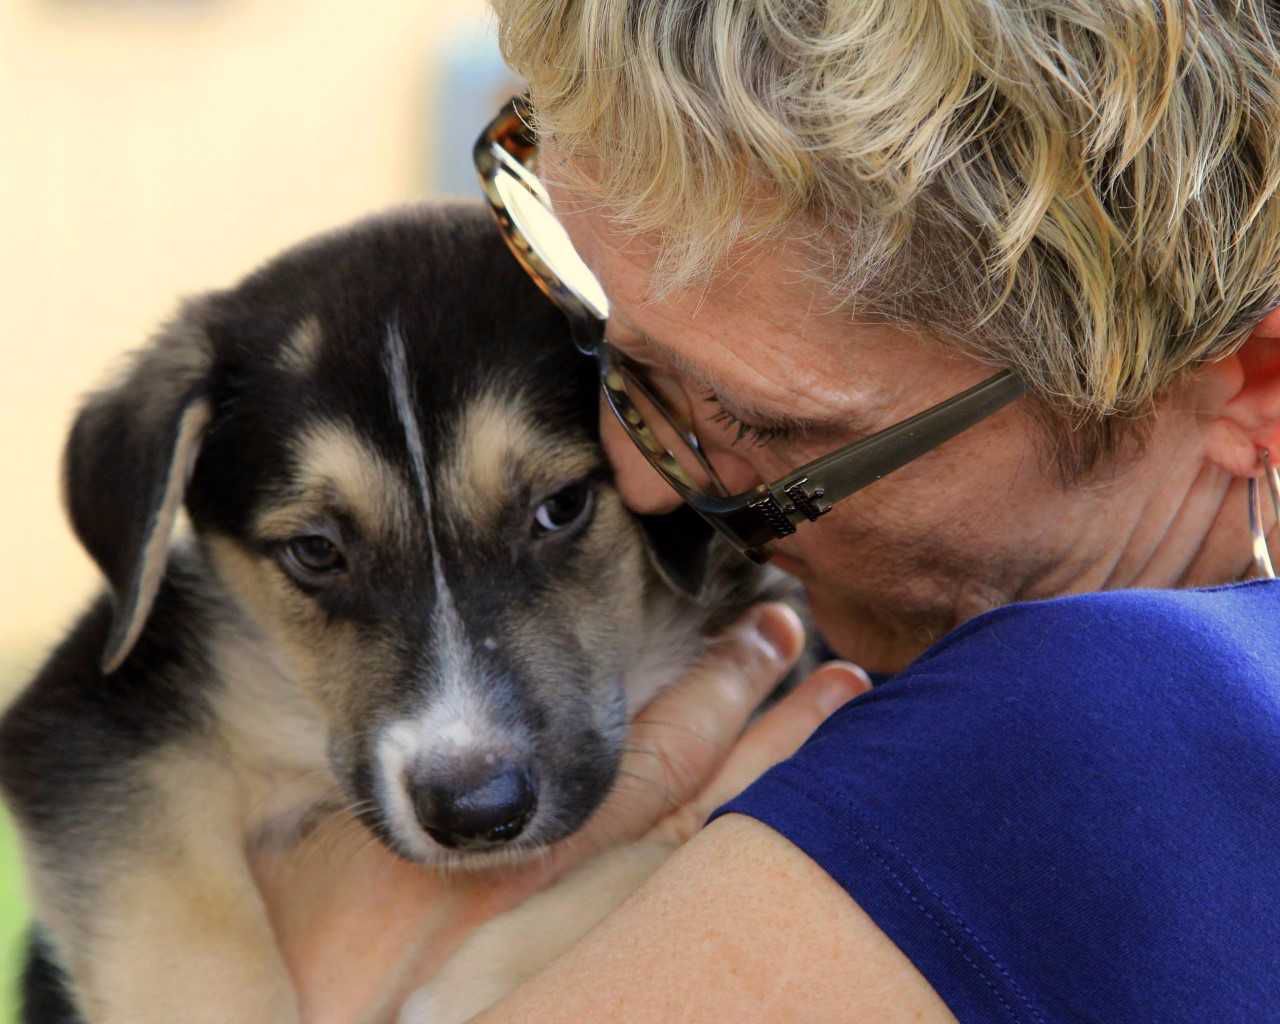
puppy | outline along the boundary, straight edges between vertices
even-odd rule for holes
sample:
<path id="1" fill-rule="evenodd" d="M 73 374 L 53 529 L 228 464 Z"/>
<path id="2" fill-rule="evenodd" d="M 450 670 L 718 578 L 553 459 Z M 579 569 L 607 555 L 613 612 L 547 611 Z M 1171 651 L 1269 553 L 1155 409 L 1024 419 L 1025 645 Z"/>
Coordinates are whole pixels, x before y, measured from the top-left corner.
<path id="1" fill-rule="evenodd" d="M 138 355 L 117 385 L 92 395 L 74 423 L 65 457 L 65 498 L 74 529 L 110 584 L 0 721 L 0 787 L 20 827 L 39 926 L 28 975 L 27 1019 L 117 1024 L 297 1021 L 297 1001 L 248 865 L 255 849 L 290 850 L 328 821 L 353 814 L 394 853 L 427 866 L 476 866 L 527 856 L 577 830 L 613 785 L 630 714 L 700 655 L 707 637 L 762 594 L 766 577 L 737 559 L 719 560 L 703 526 L 685 514 L 641 523 L 622 508 L 598 442 L 595 366 L 575 353 L 559 315 L 526 278 L 480 208 L 452 207 L 387 215 L 290 250 L 231 289 L 190 300 Z M 184 541 L 171 541 L 184 505 L 192 528 Z"/>

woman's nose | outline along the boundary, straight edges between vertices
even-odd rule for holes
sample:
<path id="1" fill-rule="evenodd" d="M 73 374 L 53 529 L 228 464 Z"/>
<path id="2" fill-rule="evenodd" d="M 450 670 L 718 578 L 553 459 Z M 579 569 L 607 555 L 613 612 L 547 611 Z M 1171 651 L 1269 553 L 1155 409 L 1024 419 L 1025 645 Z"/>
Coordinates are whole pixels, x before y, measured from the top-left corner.
<path id="1" fill-rule="evenodd" d="M 682 498 L 652 466 L 640 451 L 602 398 L 600 413 L 601 438 L 607 456 L 615 471 L 615 483 L 624 502 L 632 511 L 641 514 L 660 514 L 672 511 L 680 505 Z M 736 454 L 716 452 L 709 454 L 718 475 L 730 494 L 745 492 L 760 481 L 756 472 Z"/>

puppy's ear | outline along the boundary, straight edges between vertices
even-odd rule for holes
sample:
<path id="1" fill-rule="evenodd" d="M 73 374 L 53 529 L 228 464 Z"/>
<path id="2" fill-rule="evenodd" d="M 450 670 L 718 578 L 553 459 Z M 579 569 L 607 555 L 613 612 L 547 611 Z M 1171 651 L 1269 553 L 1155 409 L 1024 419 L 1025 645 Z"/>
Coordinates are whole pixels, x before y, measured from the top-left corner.
<path id="1" fill-rule="evenodd" d="M 190 304 L 136 358 L 120 384 L 92 395 L 75 420 L 64 456 L 64 499 L 76 534 L 105 575 L 111 589 L 115 614 L 101 665 L 105 674 L 115 670 L 132 649 L 151 609 L 165 568 L 172 530 L 213 411 L 208 393 L 213 346 L 200 324 L 197 304 Z"/>
<path id="2" fill-rule="evenodd" d="M 702 601 L 712 564 L 712 547 L 719 542 L 713 527 L 686 504 L 665 515 L 643 516 L 639 517 L 650 561 L 663 580 L 674 590 L 698 602 Z"/>

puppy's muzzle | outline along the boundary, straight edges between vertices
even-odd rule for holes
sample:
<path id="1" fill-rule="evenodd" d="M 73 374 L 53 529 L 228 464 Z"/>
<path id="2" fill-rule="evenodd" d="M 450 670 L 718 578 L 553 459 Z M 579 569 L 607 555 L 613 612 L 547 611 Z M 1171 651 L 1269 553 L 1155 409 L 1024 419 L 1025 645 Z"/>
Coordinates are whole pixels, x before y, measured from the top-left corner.
<path id="1" fill-rule="evenodd" d="M 520 835 L 536 811 L 538 794 L 536 779 L 528 766 L 506 764 L 492 765 L 479 758 L 471 767 L 454 764 L 448 772 L 436 772 L 433 779 L 422 778 L 409 780 L 411 800 L 419 824 L 439 844 L 448 848 L 482 849 L 507 843 Z"/>

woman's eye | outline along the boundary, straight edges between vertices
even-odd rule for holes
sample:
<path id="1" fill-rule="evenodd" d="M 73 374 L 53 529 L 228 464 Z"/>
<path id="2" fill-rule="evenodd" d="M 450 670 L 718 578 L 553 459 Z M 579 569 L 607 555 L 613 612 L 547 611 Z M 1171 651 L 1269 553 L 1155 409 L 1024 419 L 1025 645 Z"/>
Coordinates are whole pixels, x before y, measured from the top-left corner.
<path id="1" fill-rule="evenodd" d="M 704 400 L 716 406 L 716 411 L 711 417 L 711 422 L 721 425 L 734 435 L 730 443 L 735 446 L 745 440 L 758 447 L 764 447 L 788 437 L 788 432 L 782 428 L 774 426 L 757 426 L 744 422 L 722 406 L 718 396 L 714 391 L 704 390 Z"/>
<path id="2" fill-rule="evenodd" d="M 542 501 L 536 508 L 534 514 L 534 534 L 538 535 L 562 531 L 584 523 L 589 517 L 593 507 L 594 491 L 589 481 L 580 481 L 558 491 Z"/>
<path id="3" fill-rule="evenodd" d="M 319 535 L 306 535 L 293 538 L 286 542 L 283 549 L 283 560 L 286 568 L 295 576 L 306 582 L 318 582 L 342 572 L 346 567 L 346 562 L 340 548 L 327 538 Z"/>

